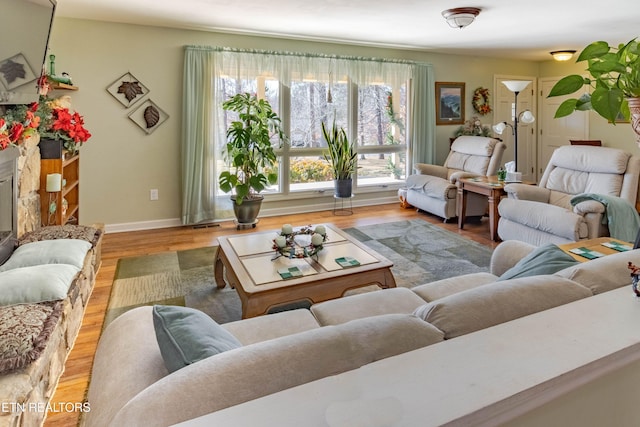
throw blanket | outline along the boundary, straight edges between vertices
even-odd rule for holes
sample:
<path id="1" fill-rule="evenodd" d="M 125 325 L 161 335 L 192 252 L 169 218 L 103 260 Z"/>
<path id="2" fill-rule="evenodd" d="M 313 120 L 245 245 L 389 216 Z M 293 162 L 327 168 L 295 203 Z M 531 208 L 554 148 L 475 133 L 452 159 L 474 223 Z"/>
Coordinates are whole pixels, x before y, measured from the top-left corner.
<path id="1" fill-rule="evenodd" d="M 601 203 L 605 206 L 606 212 L 606 216 L 604 220 L 608 221 L 609 230 L 611 237 L 628 242 L 634 242 L 637 234 L 640 229 L 640 216 L 633 205 L 622 198 L 600 194 L 592 193 L 585 193 L 574 196 L 570 201 L 572 206 L 587 200 L 593 200 Z"/>

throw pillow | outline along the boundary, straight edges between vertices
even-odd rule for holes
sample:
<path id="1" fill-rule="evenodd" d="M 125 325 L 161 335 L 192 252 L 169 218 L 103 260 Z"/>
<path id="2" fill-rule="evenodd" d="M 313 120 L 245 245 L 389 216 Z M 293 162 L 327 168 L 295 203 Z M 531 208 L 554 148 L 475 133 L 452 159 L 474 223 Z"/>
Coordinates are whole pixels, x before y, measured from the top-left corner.
<path id="1" fill-rule="evenodd" d="M 539 247 L 535 249 L 522 259 L 514 266 L 502 274 L 497 280 L 505 280 L 522 277 L 553 274 L 565 268 L 573 266 L 579 262 L 563 251 L 556 245 L 551 243 Z"/>
<path id="2" fill-rule="evenodd" d="M 241 347 L 242 345 L 237 339 L 206 314 L 198 310 L 187 307 L 156 305 L 153 308 L 153 321 L 157 340 L 165 365 L 169 372 L 174 372 L 186 366 L 219 353 Z"/>
<path id="3" fill-rule="evenodd" d="M 46 240 L 29 243 L 19 246 L 13 253 L 6 263 L 0 266 L 0 272 L 17 268 L 48 264 L 67 264 L 82 269 L 87 252 L 91 249 L 91 243 L 83 240 L 73 239 L 58 239 L 56 240 Z"/>
<path id="4" fill-rule="evenodd" d="M 0 272 L 0 306 L 7 305 L 59 300 L 66 298 L 70 286 L 80 269 L 74 266 L 66 264 L 47 264 L 33 266 L 16 268 L 6 271 Z"/>

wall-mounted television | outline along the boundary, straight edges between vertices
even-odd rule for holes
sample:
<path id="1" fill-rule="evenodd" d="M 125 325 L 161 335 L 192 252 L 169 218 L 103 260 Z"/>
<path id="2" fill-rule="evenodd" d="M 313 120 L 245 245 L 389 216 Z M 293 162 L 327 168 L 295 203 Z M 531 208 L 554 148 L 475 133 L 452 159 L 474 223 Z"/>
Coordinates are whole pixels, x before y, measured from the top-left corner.
<path id="1" fill-rule="evenodd" d="M 0 0 L 0 105 L 27 104 L 37 101 L 39 97 L 37 83 L 46 60 L 48 42 L 56 6 L 56 0 Z"/>

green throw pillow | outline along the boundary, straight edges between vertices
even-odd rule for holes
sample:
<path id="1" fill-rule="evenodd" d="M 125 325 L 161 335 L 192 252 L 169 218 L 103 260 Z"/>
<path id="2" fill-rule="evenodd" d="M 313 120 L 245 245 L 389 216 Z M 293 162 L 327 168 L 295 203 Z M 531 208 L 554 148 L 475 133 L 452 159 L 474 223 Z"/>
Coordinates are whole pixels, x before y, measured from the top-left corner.
<path id="1" fill-rule="evenodd" d="M 523 258 L 514 266 L 501 275 L 497 280 L 505 280 L 522 277 L 553 274 L 565 268 L 573 266 L 579 262 L 563 251 L 556 245 L 551 243 L 537 248 Z"/>
<path id="2" fill-rule="evenodd" d="M 156 336 L 165 365 L 171 373 L 186 366 L 219 353 L 243 346 L 235 337 L 203 312 L 195 309 L 177 306 L 154 305 L 153 310 L 153 319 Z"/>

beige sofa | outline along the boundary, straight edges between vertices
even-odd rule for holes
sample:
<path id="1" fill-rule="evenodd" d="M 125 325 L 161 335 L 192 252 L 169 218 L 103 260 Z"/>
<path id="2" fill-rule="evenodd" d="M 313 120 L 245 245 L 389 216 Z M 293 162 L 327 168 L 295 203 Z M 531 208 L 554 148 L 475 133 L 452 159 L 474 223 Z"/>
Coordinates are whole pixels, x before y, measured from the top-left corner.
<path id="1" fill-rule="evenodd" d="M 80 328 L 87 303 L 95 282 L 95 276 L 100 264 L 103 228 L 102 224 L 91 227 L 69 225 L 46 227 L 23 235 L 19 240 L 19 246 L 7 262 L 0 267 L 0 299 L 11 304 L 0 306 L 0 427 L 41 426 L 47 413 L 47 406 L 56 388 L 67 358 Z M 27 284 L 35 285 L 45 298 L 44 302 L 23 302 L 15 299 L 28 294 L 27 289 L 19 289 Z M 52 282 L 62 280 L 63 273 L 69 271 L 68 291 L 46 287 Z M 70 246 L 62 244 L 65 240 L 81 243 L 78 247 L 89 249 L 75 251 L 69 250 Z M 48 292 L 65 293 L 59 299 L 46 298 Z M 60 244 L 44 248 L 39 242 Z M 49 258 L 48 264 L 41 264 L 38 258 Z M 34 280 L 41 272 L 43 280 L 36 284 Z M 16 276 L 18 286 L 8 289 Z M 77 265 L 65 264 L 71 261 Z M 14 301 L 6 301 L 10 297 Z"/>
<path id="2" fill-rule="evenodd" d="M 199 361 L 169 374 L 164 364 L 155 335 L 150 306 L 126 312 L 112 322 L 101 337 L 94 363 L 88 398 L 91 410 L 84 419 L 85 426 L 154 425 L 170 425 L 319 379 L 352 370 L 377 360 L 397 355 L 521 317 L 629 284 L 628 261 L 639 262 L 639 251 L 624 252 L 566 268 L 552 275 L 534 276 L 498 281 L 499 277 L 535 248 L 522 242 L 503 242 L 494 252 L 489 273 L 469 274 L 408 289 L 398 288 L 356 295 L 314 305 L 310 310 L 296 310 L 229 323 L 222 326 L 241 342 L 242 346 Z"/>

